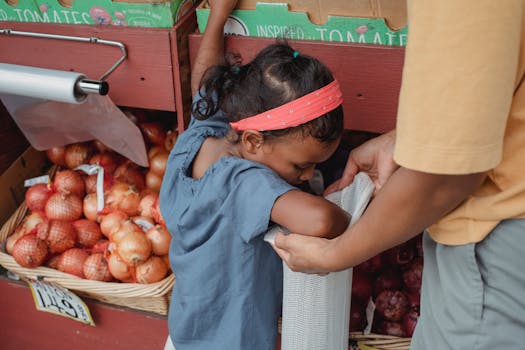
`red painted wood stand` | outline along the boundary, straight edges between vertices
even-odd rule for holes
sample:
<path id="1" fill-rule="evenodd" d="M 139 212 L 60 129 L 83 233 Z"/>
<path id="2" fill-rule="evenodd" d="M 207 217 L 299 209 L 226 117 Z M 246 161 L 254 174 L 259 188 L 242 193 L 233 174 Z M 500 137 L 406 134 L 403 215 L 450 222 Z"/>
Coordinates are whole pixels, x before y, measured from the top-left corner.
<path id="1" fill-rule="evenodd" d="M 299 53 L 315 57 L 328 66 L 340 83 L 344 99 L 343 107 L 345 116 L 345 129 L 382 133 L 395 127 L 395 123 L 404 57 L 404 47 L 341 43 L 320 41 L 289 40 L 290 45 L 296 49 Z M 275 43 L 275 39 L 260 38 L 237 36 L 227 36 L 226 41 L 226 50 L 241 55 L 243 64 L 249 62 L 261 49 L 270 44 Z M 202 34 L 189 34 L 190 62 L 194 60 L 202 38 Z"/>
<path id="2" fill-rule="evenodd" d="M 80 350 L 131 350 L 145 349 L 152 350 L 163 350 L 168 333 L 167 318 L 163 316 L 114 306 L 90 300 L 84 299 L 95 322 L 95 326 L 86 325 L 68 318 L 36 310 L 31 293 L 25 282 L 19 282 L 0 277 L 0 348 L 4 350 L 21 350 L 28 349 L 51 350 L 69 349 Z"/>

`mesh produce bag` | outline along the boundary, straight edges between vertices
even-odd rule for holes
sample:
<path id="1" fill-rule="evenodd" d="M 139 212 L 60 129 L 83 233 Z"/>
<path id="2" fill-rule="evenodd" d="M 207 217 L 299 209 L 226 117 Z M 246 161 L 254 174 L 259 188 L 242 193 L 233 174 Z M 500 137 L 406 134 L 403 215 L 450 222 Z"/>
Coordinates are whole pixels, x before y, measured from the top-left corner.
<path id="1" fill-rule="evenodd" d="M 294 272 L 283 262 L 283 301 L 281 350 L 341 350 L 348 349 L 349 322 L 352 275 L 352 268 L 323 276 Z M 340 191 L 330 194 L 326 198 L 335 203 L 352 215 L 350 226 L 361 216 L 369 201 L 374 191 L 374 185 L 368 176 L 364 173 L 360 173 L 355 176 L 352 184 Z M 276 232 L 283 229 L 274 226 L 264 238 L 268 241 L 273 241 Z"/>

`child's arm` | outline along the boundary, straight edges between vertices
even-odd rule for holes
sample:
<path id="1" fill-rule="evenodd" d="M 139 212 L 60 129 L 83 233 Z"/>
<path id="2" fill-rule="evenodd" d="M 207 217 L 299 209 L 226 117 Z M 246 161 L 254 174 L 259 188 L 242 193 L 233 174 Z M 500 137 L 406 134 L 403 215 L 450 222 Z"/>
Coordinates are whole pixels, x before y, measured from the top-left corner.
<path id="1" fill-rule="evenodd" d="M 206 70 L 210 67 L 224 62 L 224 26 L 229 15 L 237 3 L 237 0 L 208 0 L 211 8 L 209 17 L 191 74 L 191 85 L 192 97 L 198 90 L 200 81 Z"/>
<path id="2" fill-rule="evenodd" d="M 336 237 L 345 231 L 350 222 L 350 215 L 338 206 L 322 197 L 313 195 L 299 190 L 291 190 L 279 197 L 275 202 L 271 212 L 271 220 L 293 232 L 297 232 L 305 235 L 330 238 Z"/>

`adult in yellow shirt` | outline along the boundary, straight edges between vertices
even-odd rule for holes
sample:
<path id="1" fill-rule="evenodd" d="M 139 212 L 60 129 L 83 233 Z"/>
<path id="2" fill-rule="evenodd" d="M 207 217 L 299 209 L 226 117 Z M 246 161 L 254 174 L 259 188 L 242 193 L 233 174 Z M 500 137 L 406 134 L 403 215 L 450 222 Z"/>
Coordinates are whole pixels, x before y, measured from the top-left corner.
<path id="1" fill-rule="evenodd" d="M 293 270 L 314 273 L 336 271 L 354 266 L 389 248 L 406 241 L 425 229 L 424 240 L 424 266 L 420 317 L 412 341 L 412 349 L 518 349 L 525 346 L 525 87 L 522 83 L 525 70 L 525 1 L 456 0 L 422 1 L 408 0 L 408 19 L 409 29 L 396 129 L 371 140 L 351 152 L 342 178 L 328 189 L 333 191 L 349 184 L 357 172 L 366 171 L 376 182 L 376 195 L 365 213 L 355 225 L 333 240 L 320 239 L 294 234 L 277 236 L 274 248 Z"/>

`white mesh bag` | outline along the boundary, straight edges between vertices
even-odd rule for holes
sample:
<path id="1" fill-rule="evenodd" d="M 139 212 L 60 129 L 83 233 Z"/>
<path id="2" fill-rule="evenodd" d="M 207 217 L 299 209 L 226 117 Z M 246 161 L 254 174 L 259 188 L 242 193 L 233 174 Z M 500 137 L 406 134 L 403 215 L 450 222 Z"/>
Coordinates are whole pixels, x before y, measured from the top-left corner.
<path id="1" fill-rule="evenodd" d="M 342 350 L 348 348 L 349 321 L 352 272 L 352 268 L 342 271 L 333 273 L 323 276 L 294 272 L 283 262 L 283 302 L 281 350 Z M 360 217 L 369 202 L 374 190 L 374 185 L 368 176 L 364 173 L 360 173 L 355 176 L 352 184 L 340 191 L 330 194 L 326 198 L 335 203 L 352 215 L 350 226 Z M 277 227 L 270 230 L 264 238 L 268 241 L 273 241 L 275 233 L 281 228 Z"/>

